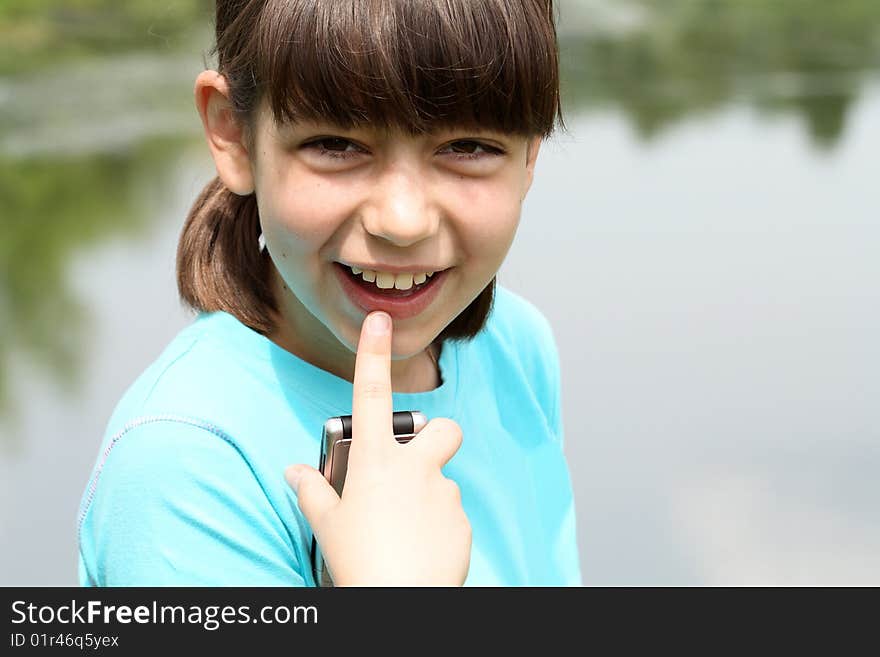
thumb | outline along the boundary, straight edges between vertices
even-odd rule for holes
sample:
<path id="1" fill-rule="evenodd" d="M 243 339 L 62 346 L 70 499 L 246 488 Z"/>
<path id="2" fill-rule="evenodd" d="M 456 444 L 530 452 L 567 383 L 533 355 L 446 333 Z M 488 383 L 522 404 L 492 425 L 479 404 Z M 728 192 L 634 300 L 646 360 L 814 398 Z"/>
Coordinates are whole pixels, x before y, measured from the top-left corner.
<path id="1" fill-rule="evenodd" d="M 314 531 L 317 521 L 329 510 L 336 506 L 340 500 L 339 496 L 323 475 L 316 469 L 304 464 L 290 465 L 285 471 L 285 479 L 297 495 L 299 507 Z"/>

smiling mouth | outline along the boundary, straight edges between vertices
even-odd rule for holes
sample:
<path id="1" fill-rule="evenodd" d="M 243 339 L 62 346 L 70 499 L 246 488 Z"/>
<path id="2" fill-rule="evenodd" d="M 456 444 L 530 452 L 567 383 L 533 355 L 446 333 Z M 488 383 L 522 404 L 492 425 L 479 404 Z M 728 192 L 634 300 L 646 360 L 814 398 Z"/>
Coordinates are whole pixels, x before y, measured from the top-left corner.
<path id="1" fill-rule="evenodd" d="M 367 312 L 383 310 L 389 313 L 395 321 L 411 318 L 427 310 L 437 296 L 451 268 L 435 272 L 421 284 L 413 285 L 408 289 L 402 290 L 395 288 L 379 288 L 375 283 L 364 280 L 362 276 L 353 274 L 351 268 L 335 261 L 333 264 L 343 289 L 351 302 L 359 308 Z"/>
<path id="2" fill-rule="evenodd" d="M 395 287 L 387 288 L 381 288 L 377 285 L 377 281 L 370 282 L 366 280 L 359 274 L 354 274 L 349 267 L 340 263 L 334 263 L 341 267 L 348 277 L 360 286 L 366 291 L 371 293 L 393 298 L 404 298 L 415 295 L 424 289 L 430 286 L 433 280 L 433 276 L 428 278 L 423 282 L 418 284 L 414 283 L 407 289 L 399 289 Z"/>

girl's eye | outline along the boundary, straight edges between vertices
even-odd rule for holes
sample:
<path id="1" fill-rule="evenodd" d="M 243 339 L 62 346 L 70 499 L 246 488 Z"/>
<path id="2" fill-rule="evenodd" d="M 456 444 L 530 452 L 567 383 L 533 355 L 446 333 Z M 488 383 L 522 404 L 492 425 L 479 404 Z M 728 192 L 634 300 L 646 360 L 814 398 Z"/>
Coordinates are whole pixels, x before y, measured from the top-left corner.
<path id="1" fill-rule="evenodd" d="M 350 140 L 339 137 L 324 137 L 304 144 L 303 148 L 316 150 L 320 156 L 338 159 L 349 159 L 366 152 Z M 453 159 L 461 161 L 476 160 L 487 157 L 502 155 L 503 151 L 498 148 L 472 140 L 460 140 L 451 143 L 442 149 L 440 153 L 447 152 L 453 154 Z"/>
<path id="2" fill-rule="evenodd" d="M 476 160 L 485 157 L 497 156 L 504 152 L 499 149 L 479 142 L 468 140 L 460 140 L 450 144 L 446 147 L 452 149 L 455 159 L 462 160 Z M 482 153 L 477 150 L 482 148 Z"/>
<path id="3" fill-rule="evenodd" d="M 336 137 L 328 137 L 315 140 L 303 145 L 303 147 L 313 149 L 318 151 L 319 155 L 339 159 L 347 159 L 355 156 L 363 152 L 357 145 L 347 139 Z M 349 146 L 353 147 L 353 150 L 348 150 Z"/>

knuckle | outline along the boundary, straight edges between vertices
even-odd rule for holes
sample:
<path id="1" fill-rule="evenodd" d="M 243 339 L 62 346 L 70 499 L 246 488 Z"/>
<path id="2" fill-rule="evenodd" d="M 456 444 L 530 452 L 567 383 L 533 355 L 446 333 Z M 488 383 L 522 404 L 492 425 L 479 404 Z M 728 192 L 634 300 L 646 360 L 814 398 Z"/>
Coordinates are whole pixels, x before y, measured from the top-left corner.
<path id="1" fill-rule="evenodd" d="M 472 527 L 470 522 L 466 515 L 462 514 L 461 527 L 462 532 L 464 533 L 468 542 L 472 542 Z"/>
<path id="2" fill-rule="evenodd" d="M 358 386 L 357 393 L 360 397 L 371 399 L 382 398 L 390 394 L 390 385 L 376 381 L 369 381 L 363 383 Z"/>
<path id="3" fill-rule="evenodd" d="M 310 480 L 311 478 L 307 476 L 304 476 L 299 483 L 296 494 L 297 502 L 301 510 L 304 514 L 310 507 L 310 502 L 312 498 L 313 485 Z"/>
<path id="4" fill-rule="evenodd" d="M 313 474 L 311 471 L 304 473 L 298 485 L 297 496 L 301 499 L 306 499 L 310 498 L 315 489 L 316 482 Z"/>
<path id="5" fill-rule="evenodd" d="M 446 488 L 448 495 L 457 502 L 461 503 L 461 491 L 459 485 L 453 480 L 448 478 L 444 478 L 445 480 L 444 485 Z"/>
<path id="6" fill-rule="evenodd" d="M 451 418 L 441 417 L 432 420 L 432 423 L 436 423 L 438 425 L 437 430 L 442 433 L 453 438 L 460 443 L 462 439 L 462 430 L 459 424 Z"/>

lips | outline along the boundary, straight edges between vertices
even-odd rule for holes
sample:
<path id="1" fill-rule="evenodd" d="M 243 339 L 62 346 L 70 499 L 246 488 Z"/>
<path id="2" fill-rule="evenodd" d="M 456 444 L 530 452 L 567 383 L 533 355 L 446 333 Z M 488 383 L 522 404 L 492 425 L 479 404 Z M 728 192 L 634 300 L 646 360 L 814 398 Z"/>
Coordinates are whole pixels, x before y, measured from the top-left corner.
<path id="1" fill-rule="evenodd" d="M 355 276 L 348 267 L 339 263 L 332 263 L 341 286 L 346 295 L 355 306 L 368 313 L 379 310 L 387 312 L 394 319 L 402 320 L 418 315 L 426 309 L 438 294 L 450 269 L 437 272 L 420 285 L 415 285 L 409 290 L 380 291 L 371 283 L 366 282 L 359 276 Z"/>

